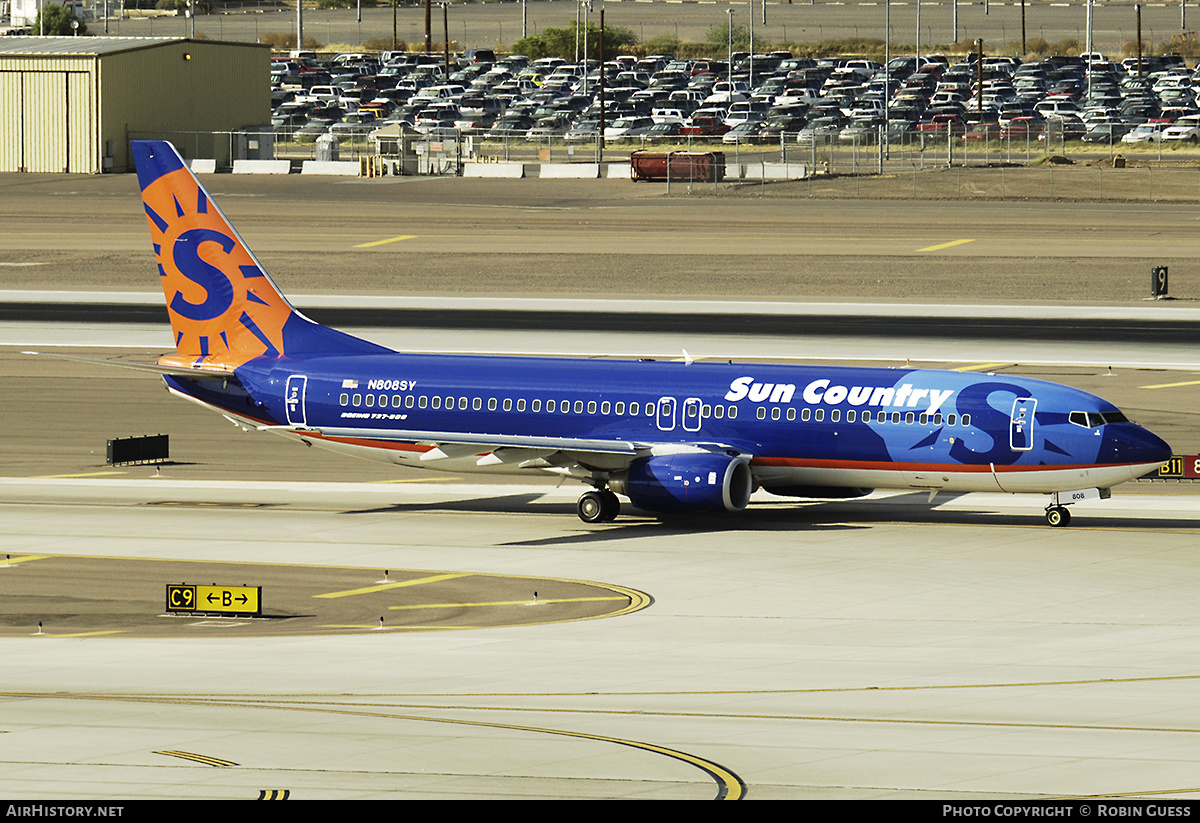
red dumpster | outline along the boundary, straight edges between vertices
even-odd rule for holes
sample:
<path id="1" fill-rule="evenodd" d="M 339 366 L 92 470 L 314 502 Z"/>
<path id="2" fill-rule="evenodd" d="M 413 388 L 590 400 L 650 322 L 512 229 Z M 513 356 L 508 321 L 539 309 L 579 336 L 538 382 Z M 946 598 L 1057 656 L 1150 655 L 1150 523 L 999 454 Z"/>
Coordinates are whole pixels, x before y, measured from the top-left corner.
<path id="1" fill-rule="evenodd" d="M 723 180 L 725 169 L 725 158 L 723 152 L 665 152 L 635 151 L 630 154 L 631 176 L 634 181 L 642 180 L 665 181 L 669 179 L 673 181 L 702 182 L 719 182 Z"/>

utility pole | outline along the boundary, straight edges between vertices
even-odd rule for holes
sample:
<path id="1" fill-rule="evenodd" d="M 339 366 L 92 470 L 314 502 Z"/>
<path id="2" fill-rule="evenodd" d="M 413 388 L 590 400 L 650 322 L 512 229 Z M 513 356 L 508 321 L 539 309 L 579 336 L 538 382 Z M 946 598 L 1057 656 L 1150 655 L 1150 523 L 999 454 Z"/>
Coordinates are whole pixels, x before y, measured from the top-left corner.
<path id="1" fill-rule="evenodd" d="M 1026 5 L 1025 0 L 1021 0 L 1021 30 L 1022 56 L 1023 60 L 1027 56 L 1026 37 L 1026 13 L 1025 9 Z"/>
<path id="2" fill-rule="evenodd" d="M 1141 11 L 1141 3 L 1135 4 L 1137 45 L 1136 49 L 1137 63 L 1137 75 L 1140 79 L 1143 75 L 1142 46 Z"/>

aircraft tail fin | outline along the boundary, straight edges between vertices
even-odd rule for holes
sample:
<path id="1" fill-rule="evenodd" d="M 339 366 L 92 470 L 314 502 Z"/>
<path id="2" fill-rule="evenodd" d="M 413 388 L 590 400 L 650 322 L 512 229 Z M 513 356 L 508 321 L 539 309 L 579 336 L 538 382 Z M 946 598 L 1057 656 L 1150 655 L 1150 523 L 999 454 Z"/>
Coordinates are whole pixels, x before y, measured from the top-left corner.
<path id="1" fill-rule="evenodd" d="M 174 333 L 177 356 L 162 358 L 172 364 L 192 368 L 231 370 L 256 357 L 277 357 L 300 354 L 373 353 L 390 350 L 318 324 L 293 308 L 171 144 L 164 141 L 132 141 L 132 149 L 162 285 Z"/>

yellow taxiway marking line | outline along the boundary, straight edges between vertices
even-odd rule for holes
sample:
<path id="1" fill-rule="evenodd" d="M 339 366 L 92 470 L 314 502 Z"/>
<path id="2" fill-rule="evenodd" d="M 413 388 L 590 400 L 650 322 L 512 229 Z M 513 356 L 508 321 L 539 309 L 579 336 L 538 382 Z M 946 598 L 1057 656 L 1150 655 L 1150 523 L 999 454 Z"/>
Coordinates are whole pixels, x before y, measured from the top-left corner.
<path id="1" fill-rule="evenodd" d="M 471 576 L 467 573 L 447 573 L 404 581 L 384 583 L 358 589 L 315 595 L 314 597 L 324 599 L 331 599 L 349 596 L 374 593 L 391 589 L 437 582 L 463 577 Z"/>
<path id="2" fill-rule="evenodd" d="M 67 474 L 61 474 L 40 476 L 36 476 L 32 479 L 51 479 L 74 478 L 119 475 L 127 473 L 123 471 L 100 471 L 94 472 Z"/>
<path id="3" fill-rule="evenodd" d="M 424 633 L 446 631 L 475 630 L 488 627 L 484 626 L 466 625 L 442 626 L 385 626 L 377 624 L 323 624 L 320 628 L 341 630 L 348 629 L 416 633 L 420 632 Z"/>
<path id="4" fill-rule="evenodd" d="M 1190 381 L 1162 384 L 1140 386 L 1141 389 L 1157 389 L 1179 387 L 1196 385 L 1200 385 L 1200 380 L 1193 380 L 1195 381 Z"/>
<path id="5" fill-rule="evenodd" d="M 974 239 L 962 239 L 953 241 L 920 249 L 916 250 L 919 252 L 931 252 L 966 244 L 975 241 Z"/>
<path id="6" fill-rule="evenodd" d="M 354 248 L 368 248 L 383 245 L 415 238 L 417 235 L 403 235 L 386 239 L 359 244 L 355 245 Z"/>
<path id="7" fill-rule="evenodd" d="M 430 477 L 381 480 L 373 482 L 389 484 L 410 483 L 417 483 L 421 484 L 425 483 L 448 482 L 463 482 L 464 478 L 457 476 L 439 476 L 435 477 Z"/>
<path id="8" fill-rule="evenodd" d="M 28 555 L 21 555 L 14 557 L 6 557 L 3 562 L 0 562 L 0 568 L 13 565 L 19 563 L 49 558 L 51 555 L 43 555 L 32 554 Z"/>
<path id="9" fill-rule="evenodd" d="M 548 604 L 617 601 L 626 601 L 630 599 L 623 596 L 596 596 L 598 597 L 563 598 L 511 601 L 502 601 L 471 603 L 454 603 L 389 606 L 389 610 L 431 609 L 446 608 L 469 608 L 474 607 L 540 605 Z"/>
<path id="10" fill-rule="evenodd" d="M 171 696 L 84 695 L 59 692 L 49 694 L 0 692 L 0 696 L 14 696 L 39 698 L 96 700 L 176 705 L 215 705 L 219 704 L 285 711 L 398 721 L 437 723 L 468 728 L 499 729 L 610 743 L 665 756 L 694 766 L 706 773 L 717 785 L 716 799 L 739 799 L 745 795 L 746 785 L 737 774 L 715 762 L 681 751 L 630 739 L 611 737 L 580 731 L 447 717 L 432 717 L 426 714 L 401 714 L 393 710 L 371 710 L 346 707 L 265 704 L 257 701 L 214 701 L 210 699 L 187 699 Z M 203 755 L 174 750 L 160 750 L 156 754 L 191 759 L 217 766 L 235 766 L 239 764 Z"/>
<path id="11" fill-rule="evenodd" d="M 991 370 L 998 367 L 1005 367 L 1013 364 L 1010 363 L 984 363 L 971 366 L 966 366 L 954 369 L 952 371 L 961 372 L 976 371 Z"/>
<path id="12" fill-rule="evenodd" d="M 55 638 L 74 638 L 89 637 L 109 635 L 124 633 L 124 630 L 106 630 L 102 631 L 81 632 L 61 634 L 52 634 L 42 633 L 41 636 Z"/>
<path id="13" fill-rule="evenodd" d="M 175 757 L 192 761 L 216 767 L 231 767 L 239 765 L 234 762 L 194 753 L 172 750 L 162 750 L 153 752 L 156 754 Z"/>

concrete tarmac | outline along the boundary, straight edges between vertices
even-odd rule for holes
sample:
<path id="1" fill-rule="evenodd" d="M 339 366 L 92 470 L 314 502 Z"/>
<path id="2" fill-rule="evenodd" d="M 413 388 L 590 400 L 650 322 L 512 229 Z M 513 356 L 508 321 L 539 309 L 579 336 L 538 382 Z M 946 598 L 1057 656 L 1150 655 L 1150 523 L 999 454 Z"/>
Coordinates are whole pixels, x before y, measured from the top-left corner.
<path id="1" fill-rule="evenodd" d="M 723 188 L 720 195 L 666 196 L 665 186 L 618 180 L 354 179 L 294 176 L 211 175 L 204 184 L 286 294 L 389 295 L 818 301 L 1145 305 L 1153 265 L 1169 266 L 1171 297 L 1190 301 L 1200 298 L 1195 262 L 1200 256 L 1194 205 L 1176 203 L 875 200 L 812 198 L 804 183 L 772 189 L 780 196 L 759 197 L 756 186 Z M 2 175 L 0 181 L 0 274 L 6 289 L 149 291 L 157 282 L 146 223 L 134 176 Z M 1194 193 L 1200 184 L 1194 170 L 1178 170 Z M 908 181 L 901 179 L 895 189 L 902 198 Z"/>
<path id="2" fill-rule="evenodd" d="M 936 798 L 941 800 L 1106 797 L 1196 798 L 1200 751 L 1194 646 L 1199 631 L 1196 497 L 1120 496 L 1078 511 L 1070 529 L 1046 528 L 1036 501 L 984 495 L 925 502 L 924 495 L 894 495 L 838 504 L 756 499 L 744 515 L 669 521 L 633 516 L 602 527 L 583 526 L 572 513 L 575 490 L 524 487 L 21 478 L 1 481 L 0 530 L 15 561 L 0 570 L 5 588 L 59 556 L 134 558 L 172 573 L 164 560 L 392 569 L 422 578 L 449 572 L 587 579 L 646 592 L 654 604 L 625 616 L 571 623 L 429 631 L 360 628 L 336 636 L 254 639 L 245 620 L 185 619 L 183 639 L 89 634 L 53 624 L 0 640 L 5 676 L 0 702 L 0 793 L 26 798 L 251 798 L 272 790 L 306 798 Z M 64 591 L 87 602 L 95 579 L 62 580 Z"/>

